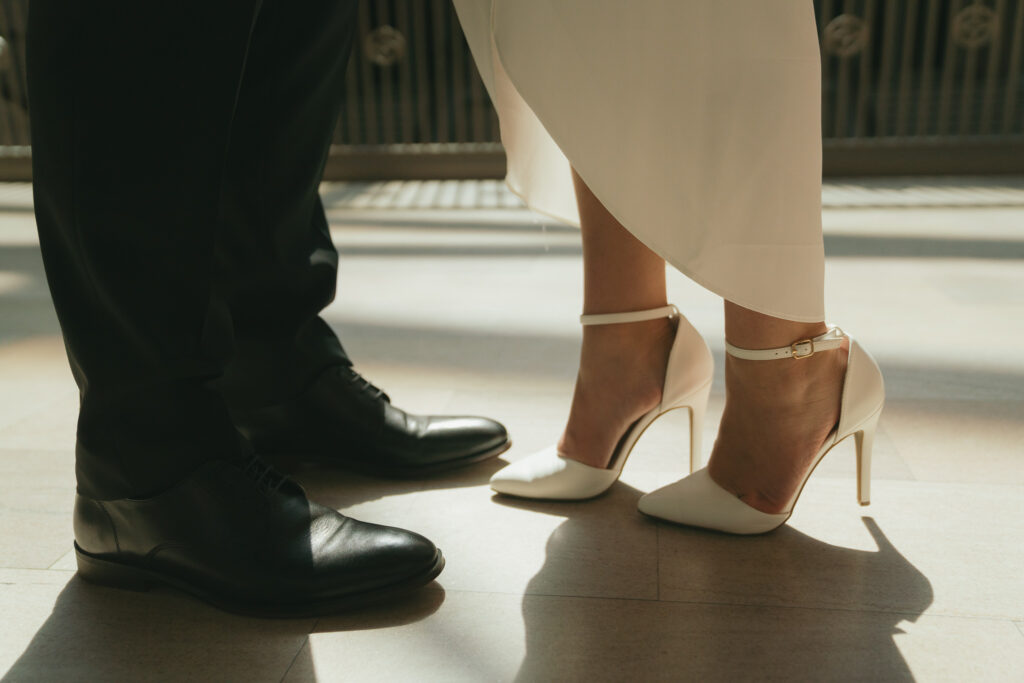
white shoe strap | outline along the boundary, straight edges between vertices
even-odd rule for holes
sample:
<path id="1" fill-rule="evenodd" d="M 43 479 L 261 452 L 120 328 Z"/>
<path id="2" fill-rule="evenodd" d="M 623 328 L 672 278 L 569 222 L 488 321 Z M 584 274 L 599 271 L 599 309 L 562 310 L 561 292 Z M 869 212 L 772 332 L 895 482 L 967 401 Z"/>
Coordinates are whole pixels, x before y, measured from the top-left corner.
<path id="1" fill-rule="evenodd" d="M 580 321 L 581 325 L 599 325 L 645 321 L 665 317 L 671 318 L 680 315 L 678 310 L 673 304 L 658 308 L 639 311 L 621 313 L 580 315 Z"/>
<path id="2" fill-rule="evenodd" d="M 825 333 L 812 339 L 806 339 L 795 342 L 789 346 L 771 349 L 761 349 L 755 350 L 739 348 L 727 342 L 725 344 L 727 353 L 734 357 L 749 360 L 770 360 L 788 358 L 801 359 L 810 357 L 819 352 L 840 348 L 843 340 L 846 336 L 840 328 L 832 327 Z"/>

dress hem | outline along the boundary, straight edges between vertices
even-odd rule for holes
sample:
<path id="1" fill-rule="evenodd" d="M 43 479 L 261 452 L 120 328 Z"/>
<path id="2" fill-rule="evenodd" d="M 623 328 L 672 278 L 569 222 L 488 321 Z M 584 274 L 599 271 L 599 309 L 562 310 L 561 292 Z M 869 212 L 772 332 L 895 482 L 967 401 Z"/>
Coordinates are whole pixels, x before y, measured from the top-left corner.
<path id="1" fill-rule="evenodd" d="M 795 322 L 812 323 L 824 321 L 824 310 L 819 311 L 820 315 L 797 315 L 762 306 L 755 306 L 744 297 L 731 295 L 726 288 L 711 285 L 709 279 L 667 256 L 669 250 L 660 248 L 658 244 L 641 236 L 620 219 L 620 213 L 602 199 L 592 187 L 580 169 L 574 164 L 565 150 L 558 142 L 540 117 L 523 96 L 507 68 L 497 41 L 494 26 L 494 10 L 492 5 L 489 20 L 489 40 L 493 57 L 504 74 L 509 85 L 558 149 L 570 166 L 588 186 L 608 212 L 632 235 L 666 262 L 694 282 L 723 299 L 745 308 L 765 315 Z M 580 228 L 579 221 L 574 221 L 537 207 L 526 197 L 524 193 L 510 182 L 506 171 L 505 186 L 531 210 L 558 221 Z M 498 72 L 492 64 L 492 72 Z"/>

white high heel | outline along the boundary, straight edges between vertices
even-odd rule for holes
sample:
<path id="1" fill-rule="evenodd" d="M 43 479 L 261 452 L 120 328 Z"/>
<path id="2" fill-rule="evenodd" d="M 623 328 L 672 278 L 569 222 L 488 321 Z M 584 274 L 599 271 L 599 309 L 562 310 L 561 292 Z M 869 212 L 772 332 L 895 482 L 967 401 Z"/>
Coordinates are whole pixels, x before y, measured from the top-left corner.
<path id="1" fill-rule="evenodd" d="M 850 337 L 847 366 L 843 387 L 838 424 L 822 445 L 797 490 L 782 513 L 770 514 L 754 509 L 713 481 L 705 467 L 679 481 L 643 496 L 638 503 L 638 509 L 645 514 L 676 523 L 744 535 L 765 533 L 779 527 L 788 520 L 808 478 L 822 458 L 837 444 L 849 436 L 855 435 L 858 464 L 858 500 L 863 506 L 870 503 L 870 465 L 874 435 L 884 401 L 884 386 L 881 373 L 874 358 Z M 846 335 L 838 328 L 833 327 L 823 335 L 776 349 L 758 350 L 740 349 L 726 343 L 727 352 L 734 357 L 752 360 L 803 359 L 820 352 L 839 348 Z"/>
<path id="2" fill-rule="evenodd" d="M 584 326 L 635 322 L 667 317 L 676 321 L 675 337 L 669 354 L 661 401 L 657 407 L 646 413 L 630 426 L 617 445 L 607 468 L 595 468 L 564 456 L 553 446 L 507 466 L 495 474 L 489 481 L 493 490 L 502 494 L 536 499 L 578 500 L 594 497 L 604 492 L 617 480 L 634 445 L 647 428 L 660 416 L 674 409 L 688 408 L 690 416 L 690 472 L 700 465 L 702 426 L 713 374 L 713 360 L 709 349 L 701 336 L 673 305 L 660 308 L 619 314 L 582 315 L 580 320 Z"/>

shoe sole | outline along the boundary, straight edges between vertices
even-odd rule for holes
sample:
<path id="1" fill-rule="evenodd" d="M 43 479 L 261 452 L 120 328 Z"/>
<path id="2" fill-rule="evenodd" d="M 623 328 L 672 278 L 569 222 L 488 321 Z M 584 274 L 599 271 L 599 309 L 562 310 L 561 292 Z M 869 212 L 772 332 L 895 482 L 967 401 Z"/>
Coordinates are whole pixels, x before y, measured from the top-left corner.
<path id="1" fill-rule="evenodd" d="M 421 466 L 404 466 L 372 465 L 363 460 L 356 460 L 333 456 L 326 456 L 309 452 L 260 451 L 260 455 L 282 465 L 282 469 L 291 469 L 290 465 L 305 464 L 321 466 L 333 466 L 366 475 L 397 479 L 412 479 L 440 474 L 472 465 L 494 458 L 509 450 L 512 444 L 510 439 L 502 443 L 464 457 Z M 365 458 L 371 462 L 376 456 L 371 454 Z"/>
<path id="2" fill-rule="evenodd" d="M 446 561 L 439 549 L 432 565 L 424 571 L 395 583 L 348 595 L 289 604 L 273 604 L 232 600 L 212 593 L 202 587 L 187 582 L 177 577 L 135 566 L 98 557 L 83 550 L 75 543 L 74 548 L 76 553 L 79 577 L 90 583 L 113 588 L 143 592 L 159 586 L 171 587 L 188 594 L 224 611 L 240 615 L 270 618 L 300 618 L 330 615 L 401 597 L 432 582 L 443 570 Z"/>

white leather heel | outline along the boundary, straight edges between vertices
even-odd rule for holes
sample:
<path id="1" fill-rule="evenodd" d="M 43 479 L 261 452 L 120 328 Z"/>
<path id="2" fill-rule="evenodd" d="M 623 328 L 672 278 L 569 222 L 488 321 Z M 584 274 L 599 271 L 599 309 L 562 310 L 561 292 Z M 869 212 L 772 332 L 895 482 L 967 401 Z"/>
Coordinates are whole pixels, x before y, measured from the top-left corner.
<path id="1" fill-rule="evenodd" d="M 754 509 L 716 483 L 710 476 L 706 467 L 696 471 L 684 479 L 643 496 L 638 503 L 639 510 L 645 514 L 672 522 L 738 534 L 758 534 L 773 530 L 788 520 L 808 478 L 822 458 L 837 444 L 849 436 L 855 435 L 858 469 L 858 501 L 865 506 L 870 501 L 870 477 L 873 440 L 884 401 L 884 386 L 880 370 L 872 357 L 855 340 L 850 339 L 846 372 L 843 386 L 839 422 L 819 450 L 796 492 L 782 513 L 770 514 Z M 839 328 L 832 328 L 826 333 L 813 339 L 803 340 L 786 347 L 762 350 L 741 349 L 726 343 L 727 352 L 736 357 L 752 360 L 803 359 L 820 352 L 841 348 L 842 341 L 847 337 Z"/>
<path id="2" fill-rule="evenodd" d="M 629 427 L 615 448 L 607 468 L 595 468 L 564 456 L 553 446 L 513 463 L 493 475 L 490 482 L 492 489 L 501 494 L 537 499 L 578 500 L 594 497 L 606 491 L 619 477 L 633 447 L 647 428 L 658 418 L 671 410 L 688 408 L 690 415 L 690 469 L 701 460 L 700 449 L 703 417 L 705 413 L 713 371 L 713 360 L 709 349 L 701 336 L 673 305 L 662 308 L 625 313 L 581 316 L 581 324 L 586 325 L 627 323 L 668 317 L 676 321 L 676 334 L 669 354 L 661 401 L 657 407 L 642 416 Z"/>
<path id="3" fill-rule="evenodd" d="M 855 434 L 855 440 L 857 456 L 858 501 L 863 506 L 870 505 L 871 462 L 874 439 L 881 412 L 881 409 L 866 421 L 862 429 Z"/>

